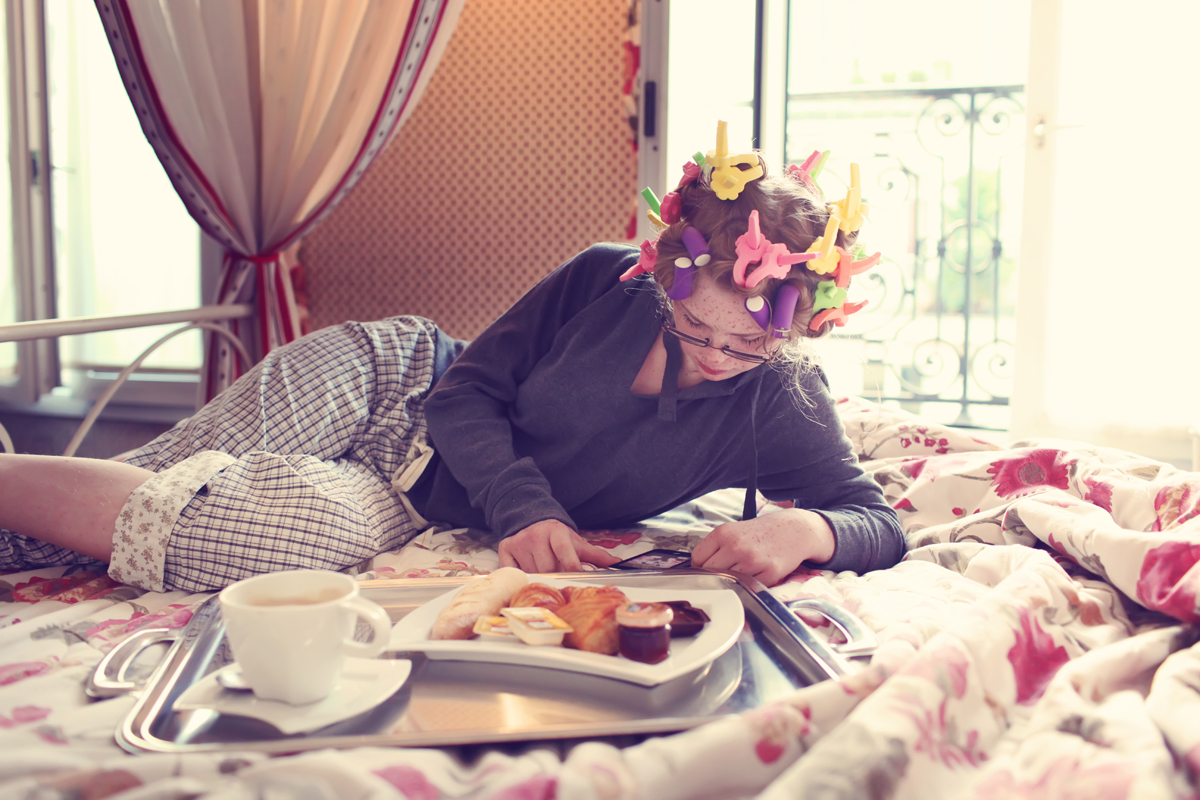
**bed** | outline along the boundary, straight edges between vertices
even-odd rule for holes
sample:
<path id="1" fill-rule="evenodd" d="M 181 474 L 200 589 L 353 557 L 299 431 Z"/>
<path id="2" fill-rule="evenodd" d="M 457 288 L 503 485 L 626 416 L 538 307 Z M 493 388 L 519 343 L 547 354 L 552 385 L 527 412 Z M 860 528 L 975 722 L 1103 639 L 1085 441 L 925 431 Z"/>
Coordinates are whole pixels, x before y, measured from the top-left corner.
<path id="1" fill-rule="evenodd" d="M 83 687 L 94 665 L 124 638 L 150 627 L 182 628 L 209 594 L 145 593 L 86 569 L 61 567 L 0 576 L 0 796 L 51 798 L 246 796 L 361 797 L 636 798 L 833 797 L 1194 797 L 1200 758 L 1200 648 L 1196 648 L 1196 594 L 1200 584 L 1200 476 L 1129 453 L 1074 442 L 1034 440 L 998 444 L 854 397 L 839 402 L 841 417 L 864 466 L 877 479 L 904 524 L 910 551 L 898 567 L 861 576 L 802 570 L 771 591 L 781 599 L 826 598 L 851 611 L 875 631 L 881 645 L 851 678 L 814 684 L 770 705 L 694 729 L 622 747 L 612 740 L 478 750 L 359 748 L 274 757 L 238 752 L 130 757 L 115 745 L 112 732 L 134 702 L 130 696 L 89 702 Z M 711 495 L 633 529 L 589 532 L 588 539 L 623 557 L 657 547 L 688 550 L 710 528 L 740 513 L 740 497 L 728 491 Z M 454 576 L 484 573 L 498 566 L 495 551 L 455 530 L 422 535 L 398 551 L 379 556 L 362 577 Z M 833 628 L 820 617 L 808 620 L 818 631 Z"/>

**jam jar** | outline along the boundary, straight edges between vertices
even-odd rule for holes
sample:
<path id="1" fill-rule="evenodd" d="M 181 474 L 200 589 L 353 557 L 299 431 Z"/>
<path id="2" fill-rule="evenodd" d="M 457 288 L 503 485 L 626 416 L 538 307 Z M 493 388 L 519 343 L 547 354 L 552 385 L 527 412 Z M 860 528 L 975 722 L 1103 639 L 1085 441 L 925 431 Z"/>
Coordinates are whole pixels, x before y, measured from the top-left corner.
<path id="1" fill-rule="evenodd" d="M 670 645 L 670 626 L 673 616 L 673 609 L 661 603 L 639 603 L 635 602 L 617 609 L 614 616 L 619 627 L 619 649 L 620 655 L 631 660 L 649 664 L 656 664 L 669 657 Z"/>

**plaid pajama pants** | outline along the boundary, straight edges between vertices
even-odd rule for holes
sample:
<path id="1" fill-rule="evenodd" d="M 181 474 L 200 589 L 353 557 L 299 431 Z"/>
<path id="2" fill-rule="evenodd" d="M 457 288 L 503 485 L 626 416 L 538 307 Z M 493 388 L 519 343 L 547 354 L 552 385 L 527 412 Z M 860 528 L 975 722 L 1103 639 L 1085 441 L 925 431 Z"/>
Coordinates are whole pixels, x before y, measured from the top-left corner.
<path id="1" fill-rule="evenodd" d="M 426 524 L 407 507 L 390 483 L 425 440 L 424 400 L 433 380 L 437 336 L 433 322 L 417 317 L 399 317 L 371 323 L 350 323 L 321 330 L 273 352 L 207 406 L 125 459 L 157 474 L 132 493 L 118 517 L 108 572 L 113 579 L 152 590 L 212 591 L 254 574 L 292 568 L 347 569 L 413 538 Z M 0 533 L 0 567 L 9 569 L 48 564 L 89 563 L 88 557 L 11 532 Z"/>

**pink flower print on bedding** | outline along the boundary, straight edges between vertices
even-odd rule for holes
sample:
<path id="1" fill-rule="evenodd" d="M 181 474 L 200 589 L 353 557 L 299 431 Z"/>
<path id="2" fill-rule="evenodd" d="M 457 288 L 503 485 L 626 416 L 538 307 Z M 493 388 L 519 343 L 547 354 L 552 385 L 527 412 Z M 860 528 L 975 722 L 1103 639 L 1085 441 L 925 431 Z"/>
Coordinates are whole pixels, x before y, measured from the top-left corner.
<path id="1" fill-rule="evenodd" d="M 33 722 L 41 721 L 50 715 L 52 709 L 35 706 L 27 705 L 11 709 L 11 718 L 0 713 L 0 728 L 8 729 Z"/>
<path id="2" fill-rule="evenodd" d="M 1137 775 L 1139 768 L 1132 760 L 1098 764 L 1090 763 L 1085 766 L 1076 755 L 1063 755 L 1056 760 L 1035 780 L 1027 780 L 1023 775 L 1020 779 L 1007 769 L 992 771 L 978 786 L 974 795 L 975 800 L 998 800 L 1012 798 L 1027 800 L 1062 800 L 1066 798 L 1087 798 L 1091 800 L 1126 800 L 1129 796 L 1130 787 Z"/>
<path id="3" fill-rule="evenodd" d="M 35 603 L 45 600 L 54 600 L 70 604 L 103 596 L 110 593 L 121 585 L 101 574 L 85 570 L 55 578 L 47 578 L 34 574 L 28 582 L 19 583 L 12 587 L 10 602 Z"/>
<path id="4" fill-rule="evenodd" d="M 420 769 L 405 765 L 391 765 L 375 771 L 375 775 L 387 782 L 397 789 L 409 800 L 438 800 L 442 795 L 441 791 L 432 783 L 428 779 Z"/>
<path id="5" fill-rule="evenodd" d="M 1020 629 L 1015 632 L 1016 640 L 1007 657 L 1014 670 L 1016 686 L 1016 703 L 1023 704 L 1037 700 L 1054 674 L 1071 659 L 1064 647 L 1056 644 L 1054 638 L 1040 627 L 1033 613 L 1023 608 L 1020 612 Z"/>
<path id="6" fill-rule="evenodd" d="M 1068 468 L 1069 462 L 1065 461 L 1063 452 L 1055 449 L 1033 449 L 1020 456 L 995 461 L 988 467 L 988 473 L 994 476 L 992 484 L 997 496 L 1008 497 L 1025 494 L 1044 487 L 1048 488 L 1067 489 L 1069 480 Z"/>
<path id="7" fill-rule="evenodd" d="M 34 661 L 32 662 L 22 662 L 0 665 L 0 686 L 7 686 L 29 677 L 34 677 L 49 672 L 52 668 L 51 664 L 45 661 Z"/>
<path id="8" fill-rule="evenodd" d="M 1085 478 L 1082 482 L 1087 489 L 1083 499 L 1103 509 L 1111 514 L 1113 510 L 1112 503 L 1113 486 L 1109 482 L 1097 479 Z"/>
<path id="9" fill-rule="evenodd" d="M 1196 516 L 1200 508 L 1200 484 L 1193 482 L 1180 482 L 1165 487 L 1159 491 L 1154 500 L 1155 520 L 1153 531 L 1164 531 L 1181 525 Z"/>
<path id="10" fill-rule="evenodd" d="M 750 728 L 755 740 L 754 749 L 755 755 L 762 764 L 767 765 L 773 764 L 785 754 L 792 743 L 799 743 L 801 739 L 810 733 L 811 710 L 807 705 L 797 708 L 781 704 L 774 704 L 754 711 L 743 718 Z"/>
<path id="11" fill-rule="evenodd" d="M 1197 586 L 1200 581 L 1200 569 L 1196 566 L 1200 558 L 1200 545 L 1180 540 L 1163 544 L 1149 551 L 1144 559 L 1136 587 L 1137 600 L 1148 608 L 1159 611 L 1186 622 L 1200 622 L 1196 609 Z"/>

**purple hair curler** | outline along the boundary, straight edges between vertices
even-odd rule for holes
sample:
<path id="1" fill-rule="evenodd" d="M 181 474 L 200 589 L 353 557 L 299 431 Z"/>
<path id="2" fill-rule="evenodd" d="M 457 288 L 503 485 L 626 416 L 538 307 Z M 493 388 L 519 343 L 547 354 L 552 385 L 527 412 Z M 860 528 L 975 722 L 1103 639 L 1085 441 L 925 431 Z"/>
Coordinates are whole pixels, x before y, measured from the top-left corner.
<path id="1" fill-rule="evenodd" d="M 672 286 L 666 290 L 666 295 L 673 300 L 680 300 L 688 298 L 693 290 L 693 283 L 696 270 L 691 260 L 686 257 L 680 257 L 676 259 Z"/>
<path id="2" fill-rule="evenodd" d="M 704 266 L 711 260 L 711 252 L 703 235 L 693 227 L 687 226 L 681 235 L 681 239 L 688 251 L 690 257 L 678 257 L 675 262 L 674 279 L 672 285 L 666 292 L 667 296 L 674 300 L 681 300 L 691 296 L 696 268 Z"/>
<path id="3" fill-rule="evenodd" d="M 796 306 L 798 302 L 800 294 L 798 289 L 794 284 L 784 283 L 776 290 L 774 309 L 771 319 L 771 331 L 776 338 L 786 338 L 791 329 Z"/>
<path id="4" fill-rule="evenodd" d="M 703 235 L 695 227 L 688 226 L 681 235 L 682 241 L 688 251 L 694 266 L 705 266 L 711 259 L 711 252 Z"/>
<path id="5" fill-rule="evenodd" d="M 757 324 L 764 330 L 768 330 L 771 314 L 771 307 L 764 297 L 760 296 L 747 297 L 744 303 L 747 311 Z"/>

